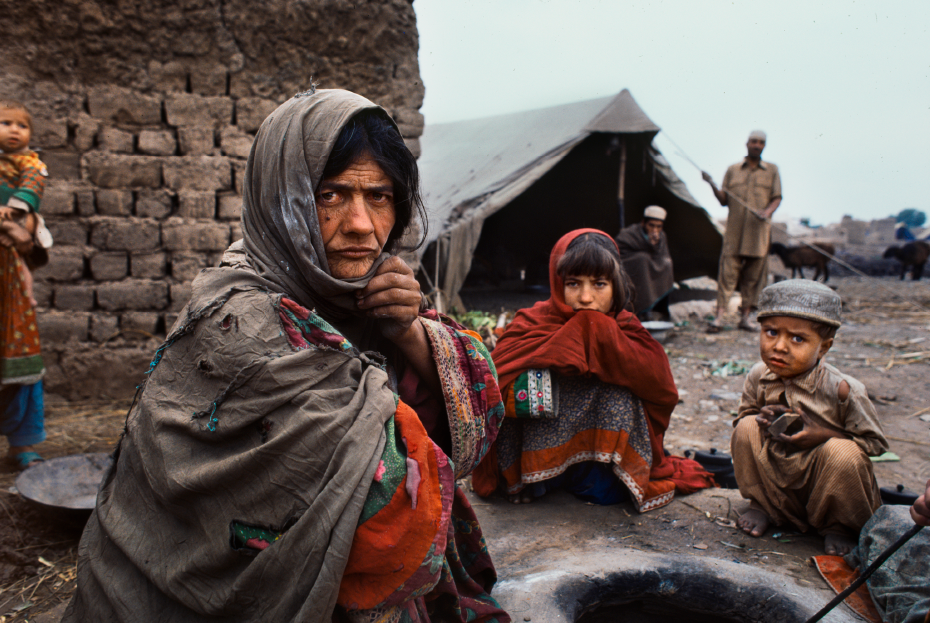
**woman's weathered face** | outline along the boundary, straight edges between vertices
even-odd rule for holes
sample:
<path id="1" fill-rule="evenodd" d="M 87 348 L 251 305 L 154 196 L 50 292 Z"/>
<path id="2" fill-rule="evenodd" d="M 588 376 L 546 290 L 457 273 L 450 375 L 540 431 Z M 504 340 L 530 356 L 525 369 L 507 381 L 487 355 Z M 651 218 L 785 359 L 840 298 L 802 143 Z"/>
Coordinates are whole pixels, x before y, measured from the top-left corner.
<path id="1" fill-rule="evenodd" d="M 395 223 L 394 187 L 391 180 L 371 157 L 367 155 L 353 163 L 340 174 L 322 181 L 316 195 L 317 212 L 327 259 L 332 276 L 341 279 L 359 278 L 367 273 L 383 249 Z"/>

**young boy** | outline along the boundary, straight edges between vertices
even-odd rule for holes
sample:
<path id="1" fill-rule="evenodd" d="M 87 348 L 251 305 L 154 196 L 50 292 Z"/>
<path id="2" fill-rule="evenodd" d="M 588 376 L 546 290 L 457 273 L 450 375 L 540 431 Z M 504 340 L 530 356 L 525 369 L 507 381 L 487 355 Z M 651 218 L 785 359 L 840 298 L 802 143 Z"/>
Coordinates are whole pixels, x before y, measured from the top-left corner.
<path id="1" fill-rule="evenodd" d="M 833 290 L 817 282 L 800 279 L 779 282 L 763 289 L 758 316 L 761 325 L 760 350 L 762 361 L 753 367 L 746 380 L 730 446 L 740 493 L 752 503 L 738 521 L 740 528 L 752 536 L 761 536 L 770 524 L 789 524 L 800 531 L 814 529 L 824 536 L 826 554 L 843 555 L 851 549 L 860 530 L 882 501 L 869 458 L 887 451 L 887 442 L 864 385 L 821 360 L 831 347 L 840 321 L 841 299 Z M 801 416 L 798 425 L 774 436 L 768 427 L 785 412 Z"/>
<path id="2" fill-rule="evenodd" d="M 35 236 L 39 253 L 51 246 L 51 237 L 38 212 L 48 171 L 35 152 L 28 148 L 32 130 L 31 115 L 21 103 L 10 100 L 0 100 L 0 228 L 6 222 L 17 222 Z M 34 306 L 32 275 L 26 264 L 33 264 L 33 257 L 26 258 L 22 267 L 23 277 L 30 300 Z"/>

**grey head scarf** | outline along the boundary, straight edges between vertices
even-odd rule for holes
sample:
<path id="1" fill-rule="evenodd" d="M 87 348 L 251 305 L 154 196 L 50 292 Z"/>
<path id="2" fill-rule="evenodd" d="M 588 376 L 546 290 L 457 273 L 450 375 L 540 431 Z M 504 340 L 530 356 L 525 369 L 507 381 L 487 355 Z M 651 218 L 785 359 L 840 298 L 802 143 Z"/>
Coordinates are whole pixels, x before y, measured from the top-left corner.
<path id="1" fill-rule="evenodd" d="M 330 273 L 316 210 L 315 193 L 331 151 L 343 127 L 356 115 L 365 110 L 380 110 L 389 118 L 382 108 L 354 93 L 343 90 L 319 90 L 295 96 L 283 104 L 264 121 L 256 137 L 247 163 L 244 182 L 242 215 L 243 243 L 249 263 L 268 285 L 308 308 L 313 308 L 337 327 L 357 334 L 360 327 L 349 319 L 362 317 L 357 307 L 354 292 L 365 287 L 388 254 L 382 253 L 367 274 L 359 278 L 343 280 L 333 277 Z"/>

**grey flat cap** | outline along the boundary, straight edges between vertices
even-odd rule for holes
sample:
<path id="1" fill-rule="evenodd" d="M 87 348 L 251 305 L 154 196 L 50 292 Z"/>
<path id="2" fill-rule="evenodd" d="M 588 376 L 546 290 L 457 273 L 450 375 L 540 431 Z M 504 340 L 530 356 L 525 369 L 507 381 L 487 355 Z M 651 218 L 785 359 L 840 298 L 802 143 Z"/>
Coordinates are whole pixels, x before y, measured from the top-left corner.
<path id="1" fill-rule="evenodd" d="M 837 327 L 841 326 L 841 298 L 836 292 L 819 282 L 803 279 L 793 279 L 779 282 L 766 287 L 761 293 L 757 318 L 761 319 L 773 316 L 789 316 L 801 318 Z"/>

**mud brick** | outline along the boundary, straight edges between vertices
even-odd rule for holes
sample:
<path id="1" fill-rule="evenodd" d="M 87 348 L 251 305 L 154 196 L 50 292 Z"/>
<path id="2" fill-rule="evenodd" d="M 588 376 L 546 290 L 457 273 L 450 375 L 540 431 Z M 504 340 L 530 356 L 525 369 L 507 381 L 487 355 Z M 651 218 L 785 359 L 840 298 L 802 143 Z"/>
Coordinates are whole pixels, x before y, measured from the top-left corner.
<path id="1" fill-rule="evenodd" d="M 171 274 L 176 280 L 184 282 L 189 282 L 193 280 L 201 270 L 211 265 L 210 261 L 206 254 L 187 251 L 178 251 L 171 254 Z"/>
<path id="2" fill-rule="evenodd" d="M 162 168 L 162 162 L 159 158 L 140 156 L 131 156 L 104 154 L 91 152 L 84 157 L 84 166 L 88 179 L 93 183 L 104 188 L 157 188 L 161 186 Z"/>
<path id="3" fill-rule="evenodd" d="M 170 215 L 173 209 L 172 193 L 166 190 L 158 189 L 160 190 L 138 190 L 135 205 L 135 214 L 140 217 L 145 217 L 161 219 Z"/>
<path id="4" fill-rule="evenodd" d="M 77 211 L 80 216 L 93 216 L 96 212 L 94 190 L 89 189 L 76 190 L 75 195 L 77 206 Z"/>
<path id="5" fill-rule="evenodd" d="M 160 232 L 158 223 L 149 219 L 131 218 L 110 219 L 102 219 L 94 224 L 91 234 L 91 245 L 99 249 L 113 251 L 131 251 L 136 252 L 156 249 L 160 244 Z"/>
<path id="6" fill-rule="evenodd" d="M 180 312 L 190 299 L 192 289 L 190 283 L 182 283 L 180 284 L 170 284 L 170 302 L 169 311 L 174 312 Z"/>
<path id="7" fill-rule="evenodd" d="M 70 219 L 48 219 L 47 226 L 51 233 L 55 244 L 58 245 L 75 245 L 79 246 L 86 245 L 88 241 L 88 237 L 89 227 L 87 223 L 78 220 Z"/>
<path id="8" fill-rule="evenodd" d="M 245 176 L 247 162 L 239 160 L 232 160 L 233 171 L 234 175 L 234 189 L 237 195 L 241 196 L 243 193 L 243 188 Z"/>
<path id="9" fill-rule="evenodd" d="M 214 191 L 231 189 L 232 183 L 232 176 L 230 162 L 227 158 L 221 157 L 199 156 L 166 159 L 164 163 L 164 173 L 165 185 L 172 190 L 189 190 Z"/>
<path id="10" fill-rule="evenodd" d="M 46 308 L 51 307 L 54 285 L 41 279 L 41 273 L 37 274 L 34 274 L 35 278 L 33 289 L 33 294 L 39 308 Z"/>
<path id="11" fill-rule="evenodd" d="M 162 281 L 158 281 L 135 279 L 128 279 L 124 281 L 100 284 L 97 287 L 97 302 L 100 307 L 107 311 L 140 310 L 148 311 L 165 309 L 168 302 L 168 285 Z"/>
<path id="12" fill-rule="evenodd" d="M 81 165 L 82 165 L 80 153 L 67 149 L 49 149 L 41 152 L 41 159 L 47 167 L 50 179 L 59 180 L 80 180 L 82 173 Z"/>
<path id="13" fill-rule="evenodd" d="M 219 219 L 236 220 L 240 219 L 241 215 L 242 200 L 240 196 L 233 194 L 224 194 L 219 195 L 219 202 L 218 215 Z"/>
<path id="14" fill-rule="evenodd" d="M 243 159 L 248 159 L 253 140 L 252 136 L 242 132 L 232 125 L 220 131 L 220 144 L 222 152 L 225 155 Z"/>
<path id="15" fill-rule="evenodd" d="M 51 281 L 73 281 L 81 278 L 84 273 L 84 253 L 81 247 L 75 246 L 55 245 L 49 251 L 49 263 L 41 269 L 41 278 Z"/>
<path id="16" fill-rule="evenodd" d="M 160 252 L 133 254 L 130 255 L 130 271 L 132 276 L 136 278 L 143 278 L 160 279 L 167 275 L 167 256 L 165 252 Z"/>
<path id="17" fill-rule="evenodd" d="M 94 286 L 88 285 L 58 285 L 54 287 L 54 308 L 61 310 L 91 311 L 94 305 Z"/>
<path id="18" fill-rule="evenodd" d="M 158 332 L 161 319 L 161 315 L 155 312 L 141 311 L 133 311 L 120 314 L 120 330 L 126 332 L 142 332 L 151 335 Z"/>
<path id="19" fill-rule="evenodd" d="M 93 148 L 95 144 L 95 138 L 99 131 L 100 123 L 85 113 L 82 112 L 72 119 L 72 123 L 74 130 L 73 146 L 79 151 L 87 151 Z"/>
<path id="20" fill-rule="evenodd" d="M 216 208 L 217 200 L 215 192 L 189 191 L 178 191 L 179 205 L 178 216 L 185 218 L 200 219 L 213 219 L 216 215 Z"/>
<path id="21" fill-rule="evenodd" d="M 102 281 L 113 281 L 125 278 L 128 274 L 128 258 L 126 253 L 114 252 L 104 252 L 96 254 L 90 258 L 89 262 L 91 274 L 95 280 Z"/>
<path id="22" fill-rule="evenodd" d="M 407 109 L 399 109 L 394 118 L 402 137 L 409 138 L 417 138 L 422 135 L 424 127 L 424 115 L 417 110 Z"/>
<path id="23" fill-rule="evenodd" d="M 187 88 L 188 76 L 187 68 L 182 63 L 175 61 L 168 62 L 163 64 L 157 61 L 150 61 L 148 68 L 149 73 L 159 91 L 166 92 L 185 92 Z"/>
<path id="24" fill-rule="evenodd" d="M 278 106 L 275 101 L 261 98 L 251 97 L 240 98 L 236 103 L 236 126 L 240 128 L 243 132 L 256 132 L 259 128 L 266 117 L 272 113 Z"/>
<path id="25" fill-rule="evenodd" d="M 227 72 L 225 67 L 221 65 L 213 65 L 209 66 L 195 66 L 191 73 L 190 78 L 191 89 L 194 93 L 206 96 L 225 96 L 227 92 Z"/>
<path id="26" fill-rule="evenodd" d="M 133 200 L 133 195 L 132 191 L 125 190 L 105 189 L 96 190 L 96 202 L 97 212 L 102 215 L 113 216 L 128 216 L 132 214 Z"/>
<path id="27" fill-rule="evenodd" d="M 219 128 L 232 123 L 233 101 L 226 97 L 205 97 L 194 94 L 180 93 L 170 95 L 166 98 L 165 107 L 168 124 L 174 126 L 190 126 Z"/>
<path id="28" fill-rule="evenodd" d="M 40 338 L 43 344 L 52 344 L 73 341 L 87 341 L 90 314 L 86 312 L 63 312 L 49 311 L 37 315 Z"/>
<path id="29" fill-rule="evenodd" d="M 157 131 L 145 130 L 140 132 L 138 143 L 138 149 L 141 153 L 158 156 L 167 156 L 174 155 L 177 147 L 177 142 L 172 132 L 166 130 L 162 131 Z"/>
<path id="30" fill-rule="evenodd" d="M 210 155 L 214 153 L 215 143 L 214 130 L 210 128 L 190 127 L 178 128 L 180 150 L 183 155 L 195 156 L 198 155 Z"/>
<path id="31" fill-rule="evenodd" d="M 174 329 L 176 325 L 180 315 L 177 313 L 170 312 L 164 315 L 165 322 L 165 326 L 166 334 L 170 334 Z"/>
<path id="32" fill-rule="evenodd" d="M 126 88 L 114 86 L 107 86 L 96 88 L 91 90 L 88 96 L 88 108 L 91 116 L 103 120 L 126 124 L 143 125 L 157 125 L 161 123 L 162 115 L 162 104 L 159 98 L 148 96 Z"/>
<path id="33" fill-rule="evenodd" d="M 102 342 L 113 336 L 119 329 L 119 316 L 105 313 L 92 313 L 90 317 L 89 338 L 95 342 Z"/>
<path id="34" fill-rule="evenodd" d="M 243 234 L 241 222 L 236 221 L 230 224 L 231 234 L 231 243 L 243 239 Z"/>
<path id="35" fill-rule="evenodd" d="M 54 186 L 50 184 L 44 191 L 40 207 L 40 212 L 43 216 L 56 215 L 64 215 L 73 214 L 75 209 L 75 199 L 74 192 L 71 188 Z"/>
<path id="36" fill-rule="evenodd" d="M 407 147 L 410 151 L 414 158 L 419 158 L 422 152 L 419 138 L 403 138 L 404 142 Z"/>
<path id="37" fill-rule="evenodd" d="M 40 146 L 45 149 L 57 148 L 66 146 L 68 141 L 68 127 L 67 120 L 63 119 L 59 119 L 37 118 L 33 124 L 36 129 L 36 133 L 32 136 L 31 143 Z"/>
<path id="38" fill-rule="evenodd" d="M 110 127 L 101 129 L 97 136 L 98 143 L 101 149 L 108 152 L 128 154 L 132 153 L 134 148 L 134 134 Z"/>
<path id="39" fill-rule="evenodd" d="M 162 237 L 165 248 L 174 251 L 223 251 L 229 244 L 230 231 L 228 223 L 182 221 L 181 219 L 170 219 L 162 227 Z"/>

